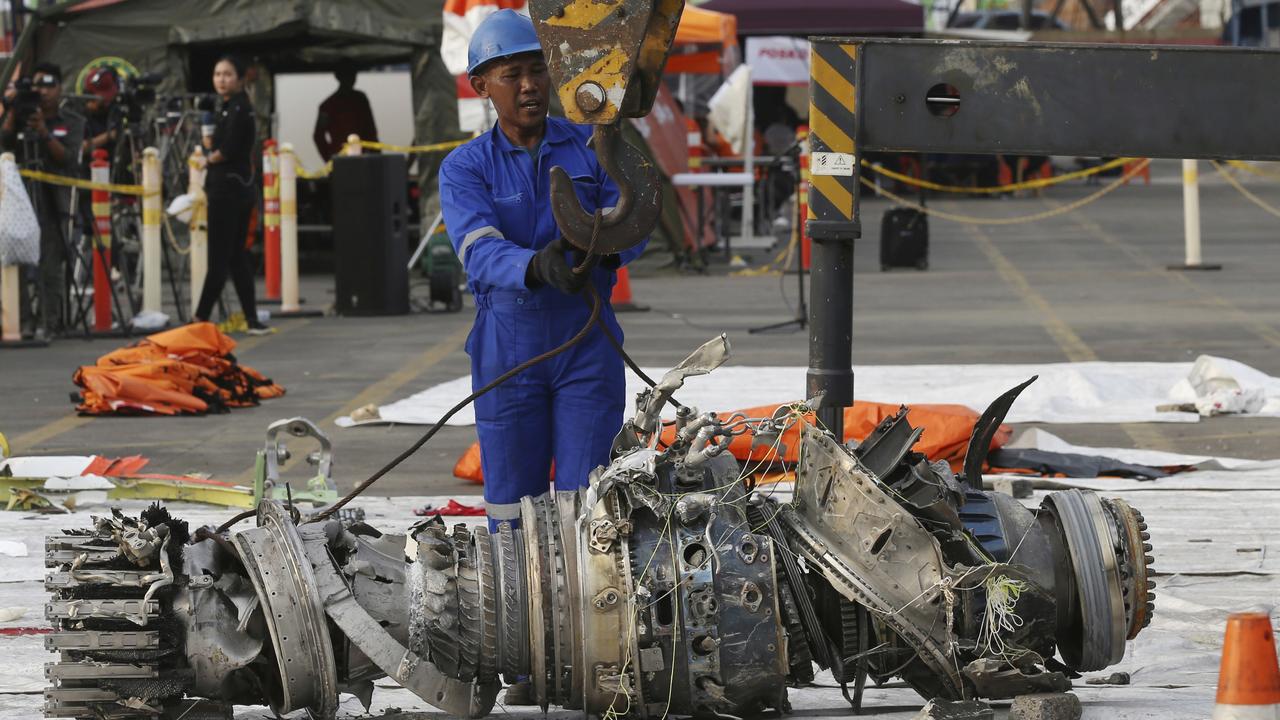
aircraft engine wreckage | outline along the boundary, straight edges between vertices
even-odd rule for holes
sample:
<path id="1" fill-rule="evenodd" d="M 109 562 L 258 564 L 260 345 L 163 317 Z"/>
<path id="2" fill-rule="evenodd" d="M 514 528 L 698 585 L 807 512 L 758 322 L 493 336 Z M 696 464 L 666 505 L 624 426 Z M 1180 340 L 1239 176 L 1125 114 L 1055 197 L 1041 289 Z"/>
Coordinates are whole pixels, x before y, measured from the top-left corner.
<path id="1" fill-rule="evenodd" d="M 262 501 L 254 528 L 234 532 L 194 529 L 156 505 L 136 519 L 117 513 L 88 528 L 47 539 L 47 616 L 57 627 L 45 644 L 61 658 L 47 666 L 46 716 L 97 718 L 223 718 L 234 704 L 268 703 L 278 714 L 306 708 L 314 719 L 334 716 L 339 692 L 352 693 L 368 704 L 375 680 L 386 675 L 452 716 L 479 717 L 491 712 L 501 684 L 529 678 L 538 704 L 644 718 L 677 715 L 744 715 L 787 706 L 787 688 L 812 680 L 815 667 L 830 668 L 857 705 L 865 682 L 899 677 L 927 698 L 995 698 L 1066 689 L 1076 672 L 1102 669 L 1121 660 L 1125 644 L 1152 619 L 1149 543 L 1142 515 L 1125 503 L 1078 490 L 1050 493 L 1035 510 L 982 487 L 980 469 L 986 446 L 1021 386 L 999 399 L 978 423 L 963 475 L 910 451 L 919 434 L 900 411 L 852 450 L 803 419 L 811 407 L 795 404 L 765 419 L 723 418 L 679 407 L 674 444 L 658 444 L 662 411 L 687 376 L 708 373 L 728 358 L 723 336 L 705 345 L 638 398 L 638 411 L 619 434 L 611 466 L 597 470 L 587 491 L 524 499 L 519 527 L 504 523 L 497 532 L 424 521 L 406 537 L 339 520 L 311 522 L 278 500 Z M 782 503 L 767 488 L 750 488 L 736 460 L 723 452 L 732 436 L 751 432 L 757 444 L 774 445 L 793 423 L 801 423 L 801 451 L 794 497 Z"/>

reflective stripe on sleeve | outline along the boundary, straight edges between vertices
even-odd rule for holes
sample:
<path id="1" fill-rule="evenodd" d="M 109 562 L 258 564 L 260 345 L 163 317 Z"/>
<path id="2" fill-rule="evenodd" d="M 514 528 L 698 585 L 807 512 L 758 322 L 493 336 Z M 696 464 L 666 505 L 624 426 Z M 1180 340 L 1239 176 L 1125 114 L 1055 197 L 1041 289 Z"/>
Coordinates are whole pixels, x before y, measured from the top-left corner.
<path id="1" fill-rule="evenodd" d="M 460 246 L 458 255 L 460 261 L 465 263 L 466 255 L 470 247 L 479 239 L 483 237 L 493 237 L 497 239 L 505 239 L 505 235 L 494 226 L 484 226 L 467 233 L 464 237 Z"/>

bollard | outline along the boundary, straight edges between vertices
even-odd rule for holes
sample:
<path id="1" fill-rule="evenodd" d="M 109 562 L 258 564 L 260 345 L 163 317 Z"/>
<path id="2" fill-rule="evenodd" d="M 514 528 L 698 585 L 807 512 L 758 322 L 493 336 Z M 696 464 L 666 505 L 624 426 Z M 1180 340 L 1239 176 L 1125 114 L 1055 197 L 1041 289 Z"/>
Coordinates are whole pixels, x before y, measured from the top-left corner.
<path id="1" fill-rule="evenodd" d="M 204 188 L 207 171 L 207 160 L 201 146 L 196 146 L 189 158 L 188 193 L 193 197 L 192 214 L 189 224 L 190 234 L 190 292 L 191 312 L 194 317 L 203 288 L 204 280 L 207 273 L 208 253 L 207 220 L 207 199 Z"/>
<path id="2" fill-rule="evenodd" d="M 688 168 L 690 172 L 702 172 L 703 144 L 701 130 L 694 118 L 686 116 L 686 133 Z"/>
<path id="3" fill-rule="evenodd" d="M 280 146 L 279 160 L 281 263 L 282 302 L 279 314 L 283 316 L 312 316 L 322 314 L 318 311 L 302 311 L 299 287 L 298 254 L 297 190 L 297 159 L 291 144 L 285 143 Z"/>
<path id="4" fill-rule="evenodd" d="M 358 156 L 362 154 L 362 148 L 360 144 L 360 137 L 356 134 L 350 134 L 347 139 L 346 144 L 343 149 L 343 154 L 349 156 Z"/>
<path id="5" fill-rule="evenodd" d="M 1206 264 L 1202 263 L 1201 242 L 1201 227 L 1198 182 L 1198 160 L 1184 159 L 1182 163 L 1184 208 L 1184 235 L 1185 255 L 1184 264 L 1167 266 L 1171 270 L 1221 270 L 1221 264 Z"/>
<path id="6" fill-rule="evenodd" d="M 161 295 L 162 279 L 161 275 L 162 259 L 161 230 L 162 216 L 161 175 L 158 151 L 153 146 L 143 150 L 143 200 L 142 261 L 143 283 L 143 293 L 142 312 L 162 313 Z"/>
<path id="7" fill-rule="evenodd" d="M 94 296 L 94 331 L 102 333 L 111 331 L 112 320 L 110 271 L 111 267 L 112 236 L 110 192 L 104 189 L 92 189 L 91 194 L 91 207 L 94 220 L 95 234 L 92 260 Z M 93 151 L 93 159 L 90 165 L 91 182 L 106 184 L 110 182 L 110 165 L 107 159 L 108 153 L 104 148 Z"/>
<path id="8" fill-rule="evenodd" d="M 279 302 L 281 298 L 281 288 L 280 187 L 278 181 L 278 159 L 277 144 L 274 139 L 266 139 L 263 144 L 262 176 L 263 180 L 263 227 L 265 278 L 265 295 L 264 302 Z"/>
<path id="9" fill-rule="evenodd" d="M 7 343 L 21 343 L 19 272 L 18 265 L 4 265 L 0 270 L 0 341 Z M 14 153 L 7 152 L 0 155 L 0 165 L 11 166 L 16 163 Z M 3 183 L 0 183 L 0 193 L 3 193 Z"/>
<path id="10" fill-rule="evenodd" d="M 799 158 L 799 182 L 797 190 L 799 234 L 801 247 L 801 265 L 802 271 L 809 271 L 811 262 L 811 240 L 807 232 L 808 206 L 808 200 L 810 176 L 810 148 L 808 140 L 809 129 L 807 125 L 799 125 L 796 131 L 796 138 L 800 149 Z"/>

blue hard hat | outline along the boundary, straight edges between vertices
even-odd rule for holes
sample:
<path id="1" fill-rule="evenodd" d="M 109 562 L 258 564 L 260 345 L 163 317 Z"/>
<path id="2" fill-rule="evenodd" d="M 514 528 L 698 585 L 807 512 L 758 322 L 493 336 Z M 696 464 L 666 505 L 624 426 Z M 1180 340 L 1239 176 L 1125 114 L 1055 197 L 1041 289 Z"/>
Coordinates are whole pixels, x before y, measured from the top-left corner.
<path id="1" fill-rule="evenodd" d="M 532 51 L 541 51 L 541 47 L 530 18 L 511 9 L 504 9 L 489 15 L 475 30 L 468 47 L 468 60 L 467 75 L 473 75 L 478 68 L 492 60 Z"/>

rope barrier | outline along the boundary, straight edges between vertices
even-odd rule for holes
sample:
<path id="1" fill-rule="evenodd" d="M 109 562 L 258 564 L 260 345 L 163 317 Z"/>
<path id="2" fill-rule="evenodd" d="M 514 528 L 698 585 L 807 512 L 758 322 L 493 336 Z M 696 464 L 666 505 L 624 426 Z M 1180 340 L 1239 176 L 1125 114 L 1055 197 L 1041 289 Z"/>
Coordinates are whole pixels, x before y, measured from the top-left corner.
<path id="1" fill-rule="evenodd" d="M 57 185 L 93 190 L 102 190 L 117 194 L 131 195 L 143 197 L 147 196 L 142 185 L 121 184 L 93 182 L 85 179 L 59 175 L 30 169 L 19 169 L 20 175 L 41 182 Z"/>
<path id="2" fill-rule="evenodd" d="M 861 165 L 879 174 L 901 182 L 921 188 L 943 192 L 977 194 L 995 194 L 1048 187 L 1072 180 L 1090 176 L 1116 168 L 1135 161 L 1137 158 L 1118 158 L 1101 165 L 1048 178 L 1039 178 L 1006 185 L 982 187 L 969 187 L 940 184 L 906 175 L 871 163 L 865 159 L 861 159 Z"/>
<path id="3" fill-rule="evenodd" d="M 1072 211 L 1097 200 L 1115 190 L 1131 178 L 1142 171 L 1150 161 L 1143 159 L 1118 179 L 1087 196 L 1071 203 L 1046 211 L 1029 215 L 1010 218 L 988 218 L 957 214 L 926 207 L 901 197 L 889 191 L 880 188 L 864 177 L 859 177 L 859 181 L 878 195 L 882 195 L 900 205 L 912 208 L 928 215 L 963 224 L 978 225 L 1012 225 L 1033 222 L 1050 218 Z"/>
<path id="4" fill-rule="evenodd" d="M 454 149 L 470 140 L 466 139 L 425 145 L 397 145 L 365 140 L 359 142 L 360 147 L 368 149 L 408 154 L 419 154 Z M 333 167 L 333 160 L 328 161 L 320 170 L 312 171 L 303 167 L 297 153 L 293 152 L 296 162 L 296 173 L 299 178 L 310 180 L 326 177 L 331 174 Z M 348 142 L 337 154 L 344 155 L 350 146 Z"/>
<path id="5" fill-rule="evenodd" d="M 360 146 L 367 149 L 374 149 L 391 152 L 396 152 L 408 154 L 413 154 L 433 152 L 452 149 L 470 141 L 470 137 L 467 139 L 424 145 L 411 145 L 407 146 L 388 144 L 374 141 L 360 140 Z"/>
<path id="6" fill-rule="evenodd" d="M 1243 186 L 1238 180 L 1225 170 L 1218 161 L 1210 161 L 1217 172 L 1231 185 L 1246 198 L 1261 209 L 1276 217 L 1280 217 L 1280 209 L 1269 204 Z"/>
<path id="7" fill-rule="evenodd" d="M 1243 161 L 1235 160 L 1228 160 L 1228 164 L 1236 168 L 1244 170 L 1254 175 L 1280 181 L 1280 172 L 1276 172 L 1267 170 Z"/>

